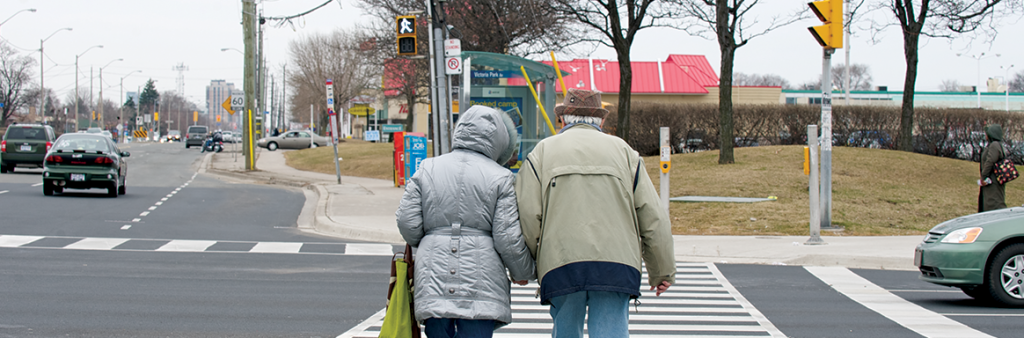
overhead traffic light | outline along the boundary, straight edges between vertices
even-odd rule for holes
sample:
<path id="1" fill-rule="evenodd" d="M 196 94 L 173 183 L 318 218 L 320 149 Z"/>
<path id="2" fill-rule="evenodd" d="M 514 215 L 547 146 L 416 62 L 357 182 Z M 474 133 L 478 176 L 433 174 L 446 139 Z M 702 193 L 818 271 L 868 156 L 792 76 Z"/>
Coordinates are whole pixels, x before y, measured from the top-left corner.
<path id="1" fill-rule="evenodd" d="M 807 3 L 819 19 L 826 24 L 825 25 L 809 27 L 809 30 L 822 47 L 836 49 L 843 48 L 843 0 L 825 0 Z"/>
<path id="2" fill-rule="evenodd" d="M 418 54 L 416 30 L 416 16 L 398 16 L 396 19 L 396 23 L 397 47 L 398 55 L 403 56 L 417 55 Z"/>

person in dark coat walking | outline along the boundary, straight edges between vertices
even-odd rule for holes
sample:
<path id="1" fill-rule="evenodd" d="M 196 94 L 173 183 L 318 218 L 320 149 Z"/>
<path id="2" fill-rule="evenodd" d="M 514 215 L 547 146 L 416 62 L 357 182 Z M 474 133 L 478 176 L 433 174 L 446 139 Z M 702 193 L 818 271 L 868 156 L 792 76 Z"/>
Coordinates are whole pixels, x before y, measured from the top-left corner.
<path id="1" fill-rule="evenodd" d="M 991 124 L 985 127 L 986 138 L 990 142 L 982 152 L 980 166 L 980 173 L 981 177 L 979 181 L 980 190 L 978 200 L 978 212 L 988 211 L 1006 208 L 1005 199 L 1005 186 L 999 183 L 994 170 L 997 163 L 1007 156 L 1003 141 L 1003 133 L 1000 124 Z"/>

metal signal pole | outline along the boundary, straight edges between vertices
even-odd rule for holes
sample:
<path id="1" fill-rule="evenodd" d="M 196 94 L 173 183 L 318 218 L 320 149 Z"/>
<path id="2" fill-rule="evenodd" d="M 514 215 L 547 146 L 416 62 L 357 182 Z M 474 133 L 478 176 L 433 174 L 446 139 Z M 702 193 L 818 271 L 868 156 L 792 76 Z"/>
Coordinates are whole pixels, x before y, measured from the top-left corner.
<path id="1" fill-rule="evenodd" d="M 244 106 L 242 114 L 243 122 L 243 150 L 246 170 L 256 170 L 254 154 L 253 153 L 253 139 L 254 135 L 253 124 L 253 111 L 255 108 L 256 85 L 255 81 L 256 77 L 255 61 L 256 57 L 255 33 L 255 24 L 256 5 L 254 0 L 242 0 L 243 5 L 242 14 L 243 19 L 242 23 L 243 27 L 244 49 L 244 83 L 243 88 L 245 95 Z"/>

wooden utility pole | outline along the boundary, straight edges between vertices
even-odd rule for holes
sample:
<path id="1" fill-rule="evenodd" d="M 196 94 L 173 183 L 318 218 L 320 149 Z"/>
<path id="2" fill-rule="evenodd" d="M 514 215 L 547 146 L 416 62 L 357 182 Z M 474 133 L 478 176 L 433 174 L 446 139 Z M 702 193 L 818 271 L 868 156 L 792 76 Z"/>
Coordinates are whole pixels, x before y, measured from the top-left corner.
<path id="1" fill-rule="evenodd" d="M 242 10 L 242 20 L 244 40 L 244 83 L 243 87 L 245 100 L 242 114 L 243 120 L 243 149 L 245 161 L 245 170 L 256 170 L 254 153 L 253 149 L 254 141 L 253 119 L 254 101 L 256 95 L 255 86 L 256 72 L 255 65 L 256 52 L 255 37 L 255 23 L 256 5 L 254 0 L 242 0 L 243 5 Z"/>

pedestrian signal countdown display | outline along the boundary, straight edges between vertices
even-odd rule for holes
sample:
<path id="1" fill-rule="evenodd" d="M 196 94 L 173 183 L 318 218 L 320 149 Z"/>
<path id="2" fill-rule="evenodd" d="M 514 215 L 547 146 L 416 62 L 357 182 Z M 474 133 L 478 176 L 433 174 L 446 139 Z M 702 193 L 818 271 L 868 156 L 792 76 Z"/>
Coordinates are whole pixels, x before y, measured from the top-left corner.
<path id="1" fill-rule="evenodd" d="M 843 47 L 843 28 L 844 24 L 843 17 L 843 0 L 825 0 L 807 3 L 816 15 L 825 25 L 809 27 L 809 30 L 823 48 L 839 49 Z"/>
<path id="2" fill-rule="evenodd" d="M 402 56 L 417 55 L 418 51 L 416 36 L 416 16 L 398 16 L 396 19 L 396 23 L 397 47 L 398 55 Z"/>

